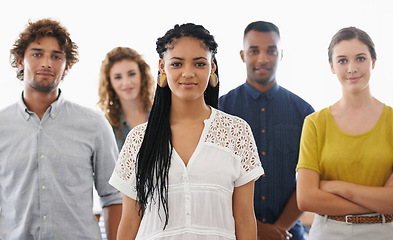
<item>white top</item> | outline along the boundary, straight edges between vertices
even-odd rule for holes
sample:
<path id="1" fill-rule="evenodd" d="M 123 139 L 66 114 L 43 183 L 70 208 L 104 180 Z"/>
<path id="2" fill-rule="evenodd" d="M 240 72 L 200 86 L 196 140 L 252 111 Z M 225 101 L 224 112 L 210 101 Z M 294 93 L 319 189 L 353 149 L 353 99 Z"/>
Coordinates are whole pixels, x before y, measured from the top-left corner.
<path id="1" fill-rule="evenodd" d="M 169 221 L 167 227 L 163 231 L 165 216 L 162 207 L 158 210 L 158 200 L 146 208 L 145 214 L 141 222 L 136 239 L 163 239 L 167 240 L 186 239 L 210 240 L 215 239 L 235 239 L 235 226 L 232 208 L 232 197 L 234 189 L 260 177 L 264 172 L 259 159 L 255 142 L 249 125 L 242 119 L 211 108 L 212 112 L 210 118 L 203 121 L 205 125 L 199 142 L 186 167 L 174 148 L 169 173 L 168 203 L 169 213 Z M 131 198 L 137 199 L 135 184 L 135 171 L 136 157 L 143 139 L 146 123 L 133 128 L 128 135 L 109 183 Z"/>

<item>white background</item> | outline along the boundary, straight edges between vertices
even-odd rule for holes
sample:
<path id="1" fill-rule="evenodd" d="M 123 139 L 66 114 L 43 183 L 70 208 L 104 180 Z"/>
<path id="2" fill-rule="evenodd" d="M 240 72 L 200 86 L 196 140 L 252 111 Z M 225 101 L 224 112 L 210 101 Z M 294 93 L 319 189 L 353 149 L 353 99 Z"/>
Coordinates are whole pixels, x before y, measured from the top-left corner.
<path id="1" fill-rule="evenodd" d="M 342 27 L 355 26 L 364 30 L 370 35 L 376 44 L 377 62 L 371 78 L 371 88 L 373 95 L 388 105 L 393 105 L 391 94 L 393 87 L 392 71 L 393 65 L 393 8 L 388 1 L 354 0 L 334 0 L 318 1 L 272 0 L 210 1 L 162 0 L 158 1 L 140 0 L 116 1 L 98 1 L 79 0 L 57 1 L 21 0 L 19 1 L 1 1 L 0 6 L 0 22 L 1 26 L 0 49 L 0 109 L 16 101 L 23 88 L 9 62 L 9 51 L 20 33 L 26 26 L 29 19 L 34 21 L 46 17 L 58 20 L 70 31 L 72 40 L 79 46 L 80 60 L 71 70 L 60 86 L 68 99 L 96 110 L 99 68 L 106 53 L 115 47 L 122 46 L 130 47 L 142 54 L 151 67 L 155 77 L 157 72 L 158 56 L 155 50 L 155 40 L 176 24 L 191 22 L 204 25 L 214 36 L 219 45 L 217 56 L 221 83 L 220 95 L 243 83 L 246 78 L 245 64 L 240 59 L 239 52 L 242 48 L 243 29 L 252 21 L 261 20 L 271 21 L 280 28 L 284 52 L 284 57 L 279 67 L 277 81 L 283 86 L 305 99 L 317 110 L 330 105 L 337 101 L 341 95 L 341 87 L 335 76 L 331 73 L 327 58 L 327 48 L 332 36 Z"/>

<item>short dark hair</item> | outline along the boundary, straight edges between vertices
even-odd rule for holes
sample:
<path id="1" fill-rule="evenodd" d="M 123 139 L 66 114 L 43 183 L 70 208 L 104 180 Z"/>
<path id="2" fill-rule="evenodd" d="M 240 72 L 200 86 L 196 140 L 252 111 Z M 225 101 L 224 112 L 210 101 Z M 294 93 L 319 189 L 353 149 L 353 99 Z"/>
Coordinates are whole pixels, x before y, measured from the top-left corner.
<path id="1" fill-rule="evenodd" d="M 256 21 L 251 23 L 245 28 L 244 32 L 244 36 L 242 37 L 245 37 L 248 32 L 252 30 L 260 32 L 276 32 L 279 38 L 280 38 L 280 32 L 278 27 L 274 24 L 270 22 L 262 21 Z"/>
<path id="2" fill-rule="evenodd" d="M 10 52 L 11 56 L 10 55 L 11 66 L 17 69 L 17 78 L 22 81 L 24 77 L 24 71 L 18 68 L 18 64 L 17 61 L 24 58 L 25 52 L 30 43 L 39 40 L 44 37 L 52 37 L 56 38 L 61 49 L 61 50 L 65 52 L 66 60 L 66 68 L 69 69 L 78 61 L 78 48 L 76 44 L 70 39 L 70 35 L 67 29 L 59 24 L 61 23 L 55 20 L 47 19 L 42 19 L 32 23 L 29 19 L 28 25 L 24 31 L 20 33 L 19 38 L 15 42 L 13 47 Z"/>
<path id="3" fill-rule="evenodd" d="M 356 39 L 362 42 L 366 45 L 367 45 L 371 55 L 372 59 L 375 60 L 377 59 L 376 51 L 375 50 L 375 46 L 370 36 L 364 31 L 355 27 L 346 27 L 348 28 L 343 28 L 338 31 L 332 38 L 332 39 L 328 48 L 328 59 L 331 64 L 332 60 L 333 49 L 335 45 L 344 40 L 347 40 Z"/>

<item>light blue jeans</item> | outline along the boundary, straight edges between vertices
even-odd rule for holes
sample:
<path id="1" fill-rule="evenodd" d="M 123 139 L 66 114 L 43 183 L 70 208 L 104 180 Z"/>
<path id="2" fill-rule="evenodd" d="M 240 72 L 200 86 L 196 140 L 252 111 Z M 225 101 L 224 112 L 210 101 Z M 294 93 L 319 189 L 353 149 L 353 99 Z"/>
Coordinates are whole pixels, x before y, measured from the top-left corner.
<path id="1" fill-rule="evenodd" d="M 315 214 L 314 220 L 310 230 L 309 236 L 309 240 L 350 240 L 354 239 L 359 240 L 393 240 L 393 222 L 389 223 L 380 223 L 370 224 L 366 223 L 360 224 L 346 224 L 348 223 L 332 220 L 327 218 L 327 216 L 323 216 Z"/>

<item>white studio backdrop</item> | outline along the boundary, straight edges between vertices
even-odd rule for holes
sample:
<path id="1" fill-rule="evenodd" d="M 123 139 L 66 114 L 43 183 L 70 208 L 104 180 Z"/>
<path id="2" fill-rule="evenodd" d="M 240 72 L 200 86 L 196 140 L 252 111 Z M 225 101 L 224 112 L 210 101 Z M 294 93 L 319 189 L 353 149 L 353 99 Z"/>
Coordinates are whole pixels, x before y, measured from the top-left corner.
<path id="1" fill-rule="evenodd" d="M 393 81 L 390 70 L 393 65 L 393 30 L 389 27 L 393 20 L 392 7 L 387 1 L 351 0 L 302 1 L 282 0 L 269 1 L 263 0 L 221 1 L 217 0 L 185 1 L 116 1 L 78 1 L 74 0 L 62 1 L 22 1 L 0 2 L 0 22 L 2 32 L 0 40 L 0 109 L 15 102 L 20 95 L 23 87 L 9 61 L 9 52 L 18 35 L 26 26 L 29 19 L 33 21 L 43 18 L 51 18 L 59 21 L 70 31 L 72 40 L 79 46 L 79 62 L 75 64 L 60 86 L 67 98 L 84 106 L 97 109 L 98 93 L 98 79 L 101 62 L 108 51 L 118 46 L 130 47 L 140 52 L 151 67 L 154 77 L 157 72 L 158 56 L 155 50 L 155 40 L 176 24 L 191 22 L 204 25 L 214 36 L 219 45 L 217 57 L 221 84 L 220 95 L 243 83 L 246 78 L 245 64 L 241 61 L 239 52 L 242 48 L 243 29 L 252 21 L 260 20 L 271 21 L 280 28 L 284 54 L 278 70 L 277 80 L 280 85 L 292 91 L 307 101 L 317 110 L 327 107 L 337 101 L 341 95 L 341 87 L 335 75 L 331 73 L 327 58 L 327 48 L 331 38 L 340 28 L 354 26 L 365 30 L 372 38 L 376 44 L 377 62 L 370 81 L 372 94 L 387 105 L 393 106 L 391 94 L 393 87 Z"/>

